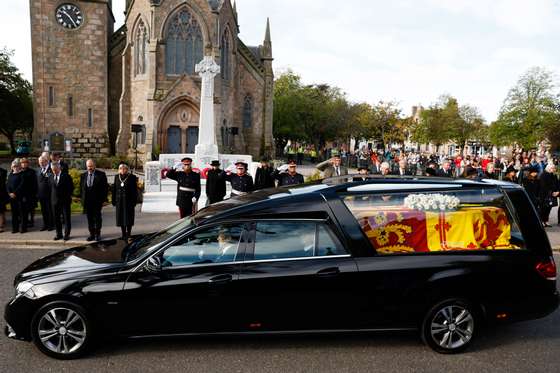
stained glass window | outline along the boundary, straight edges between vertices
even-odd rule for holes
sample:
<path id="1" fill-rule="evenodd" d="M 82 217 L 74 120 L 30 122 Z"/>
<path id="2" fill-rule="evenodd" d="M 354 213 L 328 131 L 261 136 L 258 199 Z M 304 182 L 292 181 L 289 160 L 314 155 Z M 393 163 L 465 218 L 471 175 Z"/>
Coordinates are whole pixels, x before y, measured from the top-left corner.
<path id="1" fill-rule="evenodd" d="M 248 94 L 245 98 L 244 100 L 243 113 L 243 127 L 248 128 L 252 127 L 253 111 L 253 100 L 252 96 Z"/>
<path id="2" fill-rule="evenodd" d="M 195 65 L 203 59 L 203 41 L 201 29 L 197 21 L 187 9 L 183 9 L 175 14 L 169 22 L 166 34 L 166 73 L 175 75 L 184 74 L 195 74 Z"/>
<path id="3" fill-rule="evenodd" d="M 231 77 L 230 58 L 230 41 L 229 32 L 227 28 L 222 35 L 221 46 L 221 61 L 220 66 L 221 64 L 222 79 L 228 81 L 229 81 Z"/>

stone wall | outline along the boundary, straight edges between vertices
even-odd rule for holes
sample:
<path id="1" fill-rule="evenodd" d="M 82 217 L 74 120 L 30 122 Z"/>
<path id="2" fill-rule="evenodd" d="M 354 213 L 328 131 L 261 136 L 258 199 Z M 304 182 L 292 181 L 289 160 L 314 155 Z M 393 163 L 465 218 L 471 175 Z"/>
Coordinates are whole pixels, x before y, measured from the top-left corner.
<path id="1" fill-rule="evenodd" d="M 84 17 L 83 25 L 74 30 L 68 30 L 58 24 L 55 17 L 56 7 L 63 2 L 47 0 L 30 0 L 33 68 L 34 102 L 35 120 L 34 143 L 38 150 L 41 140 L 48 138 L 49 134 L 56 132 L 63 133 L 67 139 L 77 140 L 84 139 L 84 134 L 99 138 L 107 138 L 108 130 L 108 53 L 109 36 L 112 32 L 113 18 L 106 1 L 101 0 L 94 2 L 82 0 L 72 2 L 79 6 Z M 104 144 L 101 148 L 95 146 L 99 143 L 74 142 L 73 147 L 78 154 L 90 154 L 91 148 L 101 155 L 108 155 L 111 149 Z M 54 102 L 49 105 L 49 86 L 54 92 Z M 89 128 L 88 113 L 91 109 L 93 121 Z"/>

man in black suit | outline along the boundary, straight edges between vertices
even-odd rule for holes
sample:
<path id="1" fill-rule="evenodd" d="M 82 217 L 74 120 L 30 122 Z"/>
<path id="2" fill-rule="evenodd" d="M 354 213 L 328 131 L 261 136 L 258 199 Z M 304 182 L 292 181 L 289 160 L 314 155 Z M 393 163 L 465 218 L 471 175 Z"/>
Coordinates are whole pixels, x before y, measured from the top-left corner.
<path id="1" fill-rule="evenodd" d="M 54 229 L 53 215 L 50 191 L 49 177 L 52 173 L 49 163 L 48 158 L 41 156 L 38 161 L 39 165 L 39 169 L 36 170 L 37 190 L 37 197 L 39 201 L 41 209 L 43 220 L 41 231 L 49 230 L 50 231 Z"/>
<path id="2" fill-rule="evenodd" d="M 226 173 L 220 169 L 220 160 L 215 160 L 211 162 L 211 169 L 207 173 L 206 190 L 207 202 L 207 206 L 218 202 L 223 201 L 226 194 Z"/>
<path id="3" fill-rule="evenodd" d="M 398 167 L 396 168 L 395 169 L 393 174 L 399 176 L 408 176 L 412 175 L 412 173 L 408 164 L 408 163 L 405 159 L 401 159 L 398 163 Z"/>
<path id="4" fill-rule="evenodd" d="M 28 224 L 27 223 L 28 227 L 34 227 L 34 222 L 35 210 L 37 206 L 37 179 L 36 172 L 33 168 L 29 167 L 29 160 L 26 158 L 22 158 L 20 161 L 22 169 L 24 180 L 24 189 L 26 204 L 26 211 L 29 215 L 27 220 Z"/>
<path id="5" fill-rule="evenodd" d="M 73 187 L 73 182 L 71 176 L 67 173 L 62 172 L 61 165 L 53 161 L 51 164 L 52 173 L 49 177 L 49 182 L 51 190 L 51 204 L 53 208 L 53 214 L 56 231 L 57 232 L 54 240 L 64 239 L 65 241 L 69 240 L 71 228 L 71 206 Z M 64 237 L 62 234 L 62 223 L 64 220 Z"/>
<path id="6" fill-rule="evenodd" d="M 437 176 L 441 177 L 445 177 L 452 178 L 453 176 L 453 172 L 451 168 L 451 163 L 448 161 L 444 161 L 441 168 L 437 171 Z"/>
<path id="7" fill-rule="evenodd" d="M 57 163 L 60 165 L 62 173 L 68 173 L 69 169 L 69 167 L 67 163 L 62 160 L 62 157 L 60 153 L 58 152 L 53 152 L 51 155 L 51 163 Z"/>
<path id="8" fill-rule="evenodd" d="M 86 163 L 87 171 L 81 175 L 80 184 L 80 192 L 83 211 L 87 216 L 89 230 L 90 234 L 86 241 L 100 241 L 100 235 L 102 224 L 102 211 L 103 203 L 107 201 L 108 189 L 108 184 L 106 174 L 102 171 L 96 169 L 95 163 L 91 158 Z"/>
<path id="9" fill-rule="evenodd" d="M 265 158 L 261 160 L 261 165 L 256 171 L 254 186 L 255 190 L 259 190 L 269 188 L 275 188 L 274 168 L 270 167 L 268 159 Z"/>

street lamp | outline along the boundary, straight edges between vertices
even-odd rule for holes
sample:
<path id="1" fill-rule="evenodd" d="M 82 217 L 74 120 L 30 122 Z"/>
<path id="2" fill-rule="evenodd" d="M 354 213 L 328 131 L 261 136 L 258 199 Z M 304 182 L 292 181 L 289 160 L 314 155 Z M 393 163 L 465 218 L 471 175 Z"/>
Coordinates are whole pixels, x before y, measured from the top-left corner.
<path id="1" fill-rule="evenodd" d="M 134 167 L 135 171 L 137 169 L 138 153 L 138 146 L 141 142 L 141 138 L 144 128 L 144 126 L 140 124 L 132 124 L 131 127 L 131 132 L 134 134 L 133 139 L 133 148 L 135 151 L 135 163 Z"/>

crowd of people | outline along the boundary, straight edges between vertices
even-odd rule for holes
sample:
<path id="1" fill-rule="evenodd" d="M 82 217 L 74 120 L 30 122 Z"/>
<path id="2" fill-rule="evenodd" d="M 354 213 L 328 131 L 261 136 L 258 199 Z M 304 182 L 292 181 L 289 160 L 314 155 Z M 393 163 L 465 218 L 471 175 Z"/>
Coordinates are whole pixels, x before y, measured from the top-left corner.
<path id="1" fill-rule="evenodd" d="M 556 173 L 556 162 L 549 154 L 517 153 L 510 159 L 496 158 L 489 154 L 481 156 L 473 155 L 448 157 L 431 154 L 368 151 L 366 158 L 358 156 L 357 175 L 351 175 L 342 155 L 336 152 L 331 158 L 316 165 L 317 170 L 322 171 L 324 179 L 341 176 L 340 183 L 352 177 L 353 181 L 367 180 L 370 174 L 401 176 L 416 176 L 502 180 L 522 184 L 538 210 L 544 225 L 549 226 L 549 216 L 553 207 L 557 206 L 560 195 L 560 182 Z M 0 167 L 0 232 L 4 231 L 6 206 L 10 204 L 12 219 L 12 233 L 24 233 L 34 225 L 36 207 L 40 207 L 43 225 L 40 230 L 57 231 L 54 240 L 69 240 L 71 232 L 71 208 L 74 185 L 68 166 L 61 158 L 59 153 L 43 153 L 38 159 L 37 169 L 31 168 L 27 158 L 16 159 L 12 162 L 10 173 Z M 93 158 L 86 161 L 87 170 L 80 175 L 79 194 L 83 212 L 87 217 L 89 233 L 88 241 L 101 240 L 102 208 L 108 202 L 109 190 L 116 215 L 116 225 L 121 228 L 122 239 L 126 240 L 130 237 L 135 218 L 135 207 L 141 197 L 138 188 L 138 178 L 132 173 L 126 161 L 120 163 L 112 185 L 108 183 L 106 173 L 97 169 Z M 221 170 L 219 160 L 211 161 L 211 168 L 205 172 L 207 204 L 213 204 L 224 200 L 226 196 L 226 182 L 231 183 L 231 196 L 240 196 L 257 190 L 305 183 L 303 175 L 297 172 L 298 161 L 296 152 L 296 158 L 290 158 L 286 164 L 276 170 L 266 158 L 261 161 L 253 178 L 248 172 L 248 163 L 236 162 L 234 172 Z M 166 172 L 165 177 L 178 181 L 176 204 L 179 209 L 179 216 L 183 218 L 196 212 L 201 194 L 201 175 L 192 168 L 192 159 L 187 157 L 172 169 Z"/>
<path id="2" fill-rule="evenodd" d="M 42 224 L 41 231 L 56 231 L 54 240 L 70 240 L 72 224 L 72 198 L 75 186 L 68 166 L 61 158 L 61 154 L 44 152 L 38 159 L 36 169 L 32 168 L 26 158 L 12 160 L 10 172 L 0 168 L 0 232 L 4 232 L 6 207 L 9 203 L 11 213 L 12 233 L 25 233 L 35 225 L 35 210 L 39 205 L 42 216 Z M 80 199 L 83 211 L 87 217 L 89 233 L 88 241 L 101 240 L 102 218 L 102 207 L 108 202 L 109 186 L 106 175 L 103 171 L 97 169 L 93 158 L 86 161 L 87 170 L 80 175 Z M 131 173 L 127 162 L 121 162 L 112 187 L 112 203 L 116 210 L 116 225 L 121 227 L 122 238 L 126 239 L 130 236 L 134 220 L 134 209 L 138 200 L 137 177 Z"/>

